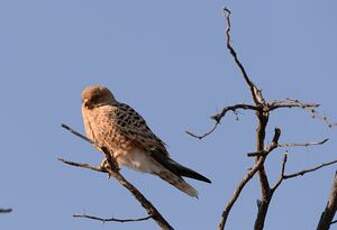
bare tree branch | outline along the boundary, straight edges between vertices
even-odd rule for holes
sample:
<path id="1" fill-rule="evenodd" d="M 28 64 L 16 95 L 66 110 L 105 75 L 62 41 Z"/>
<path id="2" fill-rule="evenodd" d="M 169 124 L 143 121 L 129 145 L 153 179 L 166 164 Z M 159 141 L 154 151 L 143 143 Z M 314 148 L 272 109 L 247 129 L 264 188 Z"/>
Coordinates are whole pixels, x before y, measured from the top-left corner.
<path id="1" fill-rule="evenodd" d="M 216 114 L 210 117 L 218 123 L 220 123 L 221 119 L 228 113 L 226 112 L 232 111 L 233 113 L 237 113 L 235 112 L 240 109 L 245 110 L 250 110 L 257 111 L 258 109 L 258 107 L 254 105 L 246 104 L 234 104 L 236 105 L 228 106 L 224 107 L 221 112 Z"/>
<path id="2" fill-rule="evenodd" d="M 329 162 L 323 163 L 319 165 L 309 169 L 305 169 L 295 173 L 286 175 L 288 174 L 285 173 L 286 162 L 287 164 L 288 155 L 286 154 L 285 153 L 282 161 L 281 170 L 281 172 L 279 178 L 275 184 L 271 189 L 274 194 L 275 191 L 280 185 L 283 181 L 288 179 L 297 177 L 302 176 L 308 173 L 313 172 L 327 166 L 337 163 L 337 160 L 334 160 Z"/>
<path id="3" fill-rule="evenodd" d="M 316 110 L 315 109 L 312 109 L 308 111 L 312 114 L 312 118 L 315 119 L 317 119 L 321 121 L 326 124 L 329 128 L 333 128 L 337 126 L 337 122 L 333 122 L 326 116 L 320 113 Z"/>
<path id="4" fill-rule="evenodd" d="M 327 138 L 323 140 L 318 142 L 314 142 L 300 143 L 281 144 L 275 145 L 275 143 L 271 143 L 267 148 L 262 150 L 262 151 L 247 153 L 247 156 L 250 157 L 263 156 L 267 154 L 271 151 L 275 149 L 276 148 L 283 148 L 288 147 L 286 148 L 295 147 L 306 147 L 318 145 L 322 145 L 326 143 L 329 139 Z"/>
<path id="5" fill-rule="evenodd" d="M 329 139 L 330 138 L 327 138 L 321 141 L 315 142 L 300 143 L 280 144 L 277 146 L 281 148 L 298 147 L 307 147 L 311 146 L 322 145 L 326 143 Z"/>
<path id="6" fill-rule="evenodd" d="M 328 117 L 324 115 L 323 115 L 316 110 L 320 105 L 319 104 L 311 103 L 305 103 L 300 101 L 296 99 L 292 99 L 288 98 L 284 100 L 277 100 L 267 103 L 269 108 L 269 111 L 271 111 L 282 108 L 299 108 L 304 110 L 311 114 L 311 117 L 315 119 L 315 118 L 321 121 L 327 125 L 330 128 L 337 126 L 337 123 L 335 122 L 330 121 Z"/>
<path id="7" fill-rule="evenodd" d="M 275 184 L 271 189 L 273 193 L 274 193 L 276 189 L 280 186 L 284 179 L 285 172 L 285 168 L 287 161 L 287 154 L 284 154 L 283 161 L 282 159 L 281 171 L 280 176 L 278 180 Z"/>
<path id="8" fill-rule="evenodd" d="M 336 223 L 336 221 L 333 221 L 337 208 L 337 172 L 336 172 L 333 179 L 332 187 L 330 192 L 329 199 L 325 208 L 321 215 L 318 225 L 317 230 L 328 230 L 330 227 L 330 225 Z"/>
<path id="9" fill-rule="evenodd" d="M 237 110 L 241 109 L 244 110 L 252 110 L 256 111 L 258 109 L 256 106 L 247 104 L 234 104 L 236 105 L 228 106 L 224 107 L 221 112 L 216 114 L 210 117 L 215 121 L 215 122 L 212 128 L 208 131 L 201 135 L 194 134 L 193 132 L 189 131 L 185 131 L 187 134 L 191 136 L 200 140 L 208 136 L 214 132 L 217 128 L 220 123 L 222 118 L 227 114 L 227 112 L 231 111 L 235 114 L 237 114 Z"/>
<path id="10" fill-rule="evenodd" d="M 259 176 L 260 186 L 261 184 L 262 199 L 259 203 L 257 217 L 255 223 L 255 229 L 263 229 L 264 221 L 269 205 L 270 199 L 270 195 L 271 191 L 267 175 L 264 166 L 264 162 L 269 152 L 270 152 L 277 147 L 277 143 L 280 135 L 280 129 L 275 129 L 274 139 L 276 142 L 276 144 L 270 151 L 266 150 L 264 145 L 266 128 L 269 118 L 269 109 L 262 94 L 262 91 L 258 89 L 254 83 L 250 79 L 244 67 L 238 58 L 237 54 L 235 50 L 231 44 L 231 26 L 230 15 L 231 13 L 229 9 L 225 8 L 224 11 L 227 24 L 226 35 L 226 40 L 227 48 L 234 59 L 235 63 L 239 68 L 246 83 L 249 87 L 253 101 L 255 102 L 256 108 L 256 116 L 258 121 L 258 125 L 256 133 L 256 152 L 264 152 L 265 150 L 265 155 L 256 157 L 255 164 L 259 165 L 258 163 L 262 162 L 260 166 L 257 169 Z M 226 221 L 227 215 L 222 215 L 219 226 L 219 229 L 223 229 Z M 223 213 L 227 214 L 226 213 L 226 207 Z"/>
<path id="11" fill-rule="evenodd" d="M 302 170 L 298 172 L 290 174 L 284 175 L 284 179 L 287 179 L 291 178 L 305 175 L 305 174 L 313 172 L 319 170 L 321 168 L 332 165 L 337 163 L 337 160 L 334 160 L 329 162 L 323 163 L 321 164 L 312 168 Z"/>
<path id="12" fill-rule="evenodd" d="M 231 198 L 227 203 L 222 213 L 220 222 L 218 226 L 218 230 L 223 230 L 225 226 L 227 219 L 232 208 L 235 203 L 239 197 L 242 191 L 245 186 L 253 177 L 263 164 L 264 162 L 264 158 L 260 158 L 254 165 L 247 173 L 242 179 L 235 190 Z"/>
<path id="13" fill-rule="evenodd" d="M 104 169 L 92 166 L 85 164 L 68 161 L 60 159 L 63 163 L 74 166 L 93 170 L 98 172 L 102 172 L 102 170 L 106 171 L 110 176 L 116 179 L 119 183 L 121 185 L 128 190 L 147 212 L 150 217 L 163 229 L 168 230 L 172 230 L 174 229 L 165 219 L 160 213 L 152 204 L 149 200 L 147 200 L 143 194 L 134 186 L 120 174 L 118 164 L 112 156 L 114 155 L 104 146 L 100 146 L 91 140 L 64 124 L 61 126 L 66 129 L 75 135 L 90 143 L 94 145 L 103 152 L 108 163 L 108 167 L 105 167 Z"/>
<path id="14" fill-rule="evenodd" d="M 246 71 L 243 65 L 239 59 L 237 53 L 233 47 L 231 43 L 231 33 L 230 35 L 231 29 L 231 22 L 230 18 L 231 12 L 228 8 L 224 8 L 224 12 L 227 24 L 226 35 L 226 42 L 227 48 L 234 59 L 235 62 L 239 68 L 246 82 L 249 87 L 253 99 L 256 104 L 262 104 L 264 103 L 264 99 L 260 89 L 259 90 L 251 80 Z"/>
<path id="15" fill-rule="evenodd" d="M 104 173 L 108 173 L 108 172 L 105 168 L 101 167 L 90 166 L 92 165 L 85 163 L 79 163 L 67 160 L 60 158 L 58 158 L 58 160 L 65 164 L 72 166 L 79 167 L 92 170 L 98 172 Z"/>
<path id="16" fill-rule="evenodd" d="M 62 123 L 61 126 L 63 128 L 67 130 L 76 136 L 79 137 L 84 140 L 90 143 L 90 144 L 97 145 L 94 143 L 95 142 L 91 140 L 85 136 L 69 127 L 68 125 Z"/>
<path id="17" fill-rule="evenodd" d="M 313 109 L 318 107 L 321 105 L 314 103 L 305 103 L 300 101 L 296 99 L 292 99 L 288 98 L 284 100 L 277 100 L 267 103 L 270 111 L 277 109 L 284 108 L 299 108 L 308 110 L 309 109 Z"/>
<path id="18" fill-rule="evenodd" d="M 278 147 L 279 147 L 278 141 L 281 133 L 281 131 L 278 127 L 277 129 L 276 127 L 274 137 L 272 142 L 267 148 L 260 151 L 249 153 L 247 155 L 248 157 L 265 156 L 269 154 L 271 152 Z"/>
<path id="19" fill-rule="evenodd" d="M 208 136 L 214 132 L 217 128 L 220 123 L 216 122 L 215 122 L 212 128 L 208 131 L 201 135 L 199 135 L 195 134 L 190 131 L 185 131 L 187 134 L 191 136 L 200 140 Z"/>
<path id="20" fill-rule="evenodd" d="M 319 165 L 312 168 L 302 170 L 298 172 L 290 174 L 287 175 L 285 172 L 285 168 L 287 161 L 287 154 L 284 154 L 284 157 L 282 161 L 281 173 L 279 178 L 275 184 L 272 188 L 272 192 L 276 192 L 275 191 L 283 181 L 289 179 L 294 178 L 305 175 L 305 174 L 313 172 L 318 170 L 324 167 L 332 165 L 337 163 L 337 160 L 334 160 L 329 162 L 323 163 Z M 337 194 L 336 195 L 337 197 Z"/>
<path id="21" fill-rule="evenodd" d="M 231 209 L 237 200 L 240 195 L 240 194 L 245 186 L 256 173 L 259 169 L 260 170 L 263 165 L 267 155 L 263 156 L 265 157 L 260 157 L 255 163 L 251 169 L 246 174 L 238 185 L 233 195 L 226 205 L 222 213 L 220 222 L 218 226 L 218 230 L 223 230 L 225 226 L 228 216 L 231 210 Z M 276 127 L 273 142 L 276 147 L 281 134 L 281 130 L 277 128 Z M 272 147 L 268 153 L 265 154 L 269 154 L 274 148 Z"/>
<path id="22" fill-rule="evenodd" d="M 335 220 L 331 222 L 330 225 L 336 224 L 337 222 L 337 220 Z"/>
<path id="23" fill-rule="evenodd" d="M 152 216 L 142 217 L 144 218 L 127 219 L 108 218 L 102 218 L 90 215 L 84 214 L 74 214 L 73 217 L 76 218 L 82 218 L 94 220 L 104 222 L 102 223 L 109 222 L 118 222 L 122 223 L 129 222 L 138 222 L 147 220 L 151 218 L 152 218 Z"/>
<path id="24" fill-rule="evenodd" d="M 257 205 L 258 203 L 258 210 L 257 215 L 254 226 L 254 230 L 262 230 L 264 226 L 264 223 L 267 213 L 272 196 L 272 192 L 270 186 L 267 174 L 264 165 L 262 165 L 258 172 L 259 174 L 259 178 L 261 190 L 261 200 L 258 200 Z M 265 150 L 264 144 L 265 138 L 266 127 L 269 119 L 269 114 L 262 111 L 258 111 L 256 115 L 258 120 L 258 127 L 256 133 L 257 148 L 257 152 L 261 152 Z M 275 129 L 274 137 L 272 143 L 272 150 L 277 147 L 279 138 L 281 133 L 280 129 Z M 261 158 L 266 159 L 267 155 L 262 156 L 256 156 L 256 162 Z"/>

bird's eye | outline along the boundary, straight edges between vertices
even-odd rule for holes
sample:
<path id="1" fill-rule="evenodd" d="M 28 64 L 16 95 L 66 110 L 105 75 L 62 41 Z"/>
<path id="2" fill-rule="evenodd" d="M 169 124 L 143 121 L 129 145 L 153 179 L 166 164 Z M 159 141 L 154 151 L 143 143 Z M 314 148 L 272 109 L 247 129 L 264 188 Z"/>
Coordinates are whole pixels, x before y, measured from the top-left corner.
<path id="1" fill-rule="evenodd" d="M 100 96 L 99 94 L 95 94 L 91 97 L 90 101 L 95 102 L 99 100 Z"/>

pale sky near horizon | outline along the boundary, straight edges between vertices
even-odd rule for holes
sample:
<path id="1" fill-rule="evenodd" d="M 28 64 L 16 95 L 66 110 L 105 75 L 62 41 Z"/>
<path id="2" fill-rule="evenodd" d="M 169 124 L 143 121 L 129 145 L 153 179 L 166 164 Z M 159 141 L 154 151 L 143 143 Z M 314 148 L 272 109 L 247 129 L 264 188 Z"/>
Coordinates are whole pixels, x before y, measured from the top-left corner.
<path id="1" fill-rule="evenodd" d="M 220 219 L 221 211 L 241 178 L 253 162 L 245 154 L 254 150 L 256 121 L 252 113 L 243 111 L 238 122 L 230 113 L 212 136 L 200 141 L 185 135 L 185 129 L 200 133 L 212 126 L 209 116 L 221 110 L 223 106 L 250 101 L 249 93 L 224 44 L 224 19 L 221 11 L 225 4 L 232 10 L 232 39 L 240 57 L 252 79 L 262 88 L 267 99 L 281 99 L 289 97 L 322 104 L 319 111 L 337 121 L 336 92 L 337 28 L 336 1 L 329 0 L 241 1 L 146 1 L 30 0 L 0 1 L 0 66 L 2 108 L 0 112 L 1 129 L 0 138 L 2 145 L 0 157 L 0 208 L 14 208 L 12 213 L 0 216 L 0 229 L 79 229 L 83 230 L 122 229 L 158 229 L 153 221 L 138 223 L 103 223 L 72 218 L 73 213 L 83 213 L 106 217 L 126 218 L 141 217 L 147 215 L 132 196 L 114 181 L 109 181 L 106 176 L 82 169 L 68 167 L 57 161 L 58 157 L 81 162 L 99 163 L 102 157 L 90 145 L 61 129 L 60 124 L 65 123 L 82 132 L 83 128 L 80 111 L 80 93 L 85 86 L 95 83 L 107 85 L 119 100 L 129 104 L 145 117 L 153 131 L 167 143 L 169 152 L 175 160 L 200 172 L 214 181 L 211 185 L 196 181 L 188 180 L 200 193 L 200 200 L 192 199 L 156 177 L 123 169 L 122 173 L 144 193 L 176 229 L 215 229 Z M 286 181 L 274 195 L 264 229 L 314 229 L 325 205 L 336 165 L 297 179 Z M 287 172 L 293 172 L 337 158 L 337 130 L 328 128 L 321 122 L 300 110 L 285 110 L 271 116 L 267 138 L 271 140 L 274 127 L 282 128 L 281 143 L 322 140 L 327 137 L 331 140 L 323 146 L 302 149 L 298 148 L 289 150 Z M 260 195 L 256 177 L 247 186 L 229 216 L 228 229 L 252 229 L 257 209 L 256 202 Z M 275 151 L 266 164 L 272 182 L 278 178 L 283 151 Z"/>

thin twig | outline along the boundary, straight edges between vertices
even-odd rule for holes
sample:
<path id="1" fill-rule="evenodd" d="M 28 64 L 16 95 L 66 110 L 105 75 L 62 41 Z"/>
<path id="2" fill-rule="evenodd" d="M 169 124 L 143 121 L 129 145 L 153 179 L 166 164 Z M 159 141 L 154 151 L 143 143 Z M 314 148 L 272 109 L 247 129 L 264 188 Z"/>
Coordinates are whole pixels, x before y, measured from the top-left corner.
<path id="1" fill-rule="evenodd" d="M 61 126 L 63 128 L 69 131 L 76 136 L 79 137 L 84 140 L 90 143 L 90 144 L 94 144 L 95 145 L 94 141 L 93 141 L 80 133 L 71 128 L 67 125 L 62 123 Z"/>
<path id="2" fill-rule="evenodd" d="M 277 146 L 281 148 L 298 147 L 306 147 L 318 145 L 322 145 L 326 143 L 329 139 L 330 138 L 327 138 L 321 141 L 315 142 L 300 143 L 280 144 Z"/>
<path id="3" fill-rule="evenodd" d="M 261 151 L 247 153 L 247 156 L 250 157 L 263 156 L 267 154 L 271 151 L 275 149 L 276 148 L 282 148 L 299 147 L 306 147 L 318 145 L 322 145 L 326 143 L 329 139 L 327 138 L 323 140 L 318 142 L 297 143 L 283 144 L 274 145 L 276 144 L 274 143 L 270 144 L 266 149 L 264 149 Z"/>
<path id="4" fill-rule="evenodd" d="M 240 109 L 245 110 L 250 110 L 257 111 L 258 109 L 258 107 L 254 105 L 246 104 L 234 104 L 236 105 L 227 106 L 223 108 L 221 112 L 216 114 L 212 116 L 211 115 L 211 119 L 215 120 L 218 124 L 220 122 L 223 117 L 228 113 L 226 112 L 232 111 L 234 113 L 238 110 Z"/>
<path id="5" fill-rule="evenodd" d="M 337 163 L 337 160 L 334 160 L 329 162 L 323 163 L 321 164 L 312 168 L 302 170 L 298 172 L 290 174 L 284 175 L 284 179 L 287 179 L 296 177 L 305 175 L 305 174 L 313 172 L 319 170 L 321 168 L 332 165 Z"/>
<path id="6" fill-rule="evenodd" d="M 88 169 L 98 172 L 104 173 L 108 173 L 109 172 L 105 169 L 101 167 L 90 166 L 92 165 L 85 163 L 79 163 L 67 160 L 60 158 L 58 158 L 58 160 L 65 164 L 72 166 L 77 167 Z"/>
<path id="7" fill-rule="evenodd" d="M 273 193 L 274 193 L 276 189 L 280 186 L 284 179 L 285 171 L 285 169 L 287 161 L 287 154 L 284 154 L 283 161 L 282 159 L 281 171 L 280 176 L 278 180 L 275 184 L 271 189 Z"/>
<path id="8" fill-rule="evenodd" d="M 331 222 L 330 225 L 336 224 L 337 222 L 337 220 L 335 220 Z"/>
<path id="9" fill-rule="evenodd" d="M 282 161 L 281 173 L 279 178 L 278 180 L 272 188 L 272 192 L 274 192 L 279 186 L 283 181 L 289 179 L 305 175 L 305 174 L 313 172 L 318 170 L 324 167 L 332 165 L 337 163 L 337 160 L 335 160 L 324 163 L 321 164 L 312 168 L 302 170 L 298 172 L 290 174 L 286 174 L 285 172 L 285 168 L 287 161 L 287 154 L 284 154 L 284 157 Z"/>
<path id="10" fill-rule="evenodd" d="M 227 112 L 231 111 L 235 114 L 237 114 L 237 110 L 241 109 L 244 110 L 252 110 L 256 111 L 258 109 L 256 106 L 247 104 L 244 104 L 240 103 L 242 104 L 237 104 L 229 106 L 224 107 L 221 111 L 221 112 L 211 116 L 211 119 L 215 121 L 215 122 L 212 128 L 203 134 L 201 135 L 194 134 L 193 132 L 189 131 L 185 131 L 187 134 L 191 136 L 200 140 L 208 136 L 214 132 L 217 128 L 220 123 L 221 119 L 227 114 Z"/>
<path id="11" fill-rule="evenodd" d="M 284 157 L 282 161 L 281 173 L 279 178 L 278 180 L 272 188 L 273 193 L 283 181 L 284 180 L 285 180 L 305 175 L 305 174 L 313 172 L 327 166 L 329 166 L 337 163 L 337 160 L 334 160 L 329 162 L 323 163 L 319 165 L 312 168 L 302 170 L 298 172 L 290 174 L 285 174 L 285 168 L 287 161 L 287 154 L 284 154 Z"/>
<path id="12" fill-rule="evenodd" d="M 310 112 L 313 119 L 317 119 L 324 123 L 330 128 L 336 127 L 337 126 L 337 122 L 332 122 L 327 116 L 322 114 L 315 109 L 309 109 L 308 112 Z"/>
<path id="13" fill-rule="evenodd" d="M 250 89 L 251 93 L 253 99 L 256 104 L 262 104 L 264 103 L 264 99 L 260 90 L 257 88 L 248 75 L 243 65 L 239 59 L 237 53 L 233 47 L 231 43 L 231 20 L 230 18 L 231 12 L 228 8 L 224 8 L 224 12 L 227 24 L 226 35 L 226 42 L 227 48 L 234 59 L 235 62 L 239 68 L 246 82 Z"/>
<path id="14" fill-rule="evenodd" d="M 195 134 L 190 131 L 186 130 L 188 131 L 185 131 L 187 134 L 191 136 L 200 140 L 208 136 L 214 132 L 217 128 L 219 124 L 218 122 L 215 122 L 212 128 L 208 131 L 201 135 L 199 135 Z"/>
<path id="15" fill-rule="evenodd" d="M 333 128 L 333 127 L 337 126 L 337 122 L 332 122 L 327 116 L 323 115 L 316 110 L 320 105 L 315 103 L 305 103 L 300 101 L 296 99 L 292 99 L 288 98 L 284 100 L 277 100 L 267 103 L 268 107 L 269 107 L 269 111 L 272 111 L 277 109 L 288 108 L 299 108 L 304 110 L 311 114 L 311 117 L 319 120 L 326 124 L 329 128 Z"/>
<path id="16" fill-rule="evenodd" d="M 104 222 L 102 223 L 109 222 L 118 222 L 122 223 L 129 222 L 138 222 L 147 220 L 151 218 L 152 218 L 152 216 L 142 217 L 143 218 L 126 219 L 108 218 L 103 218 L 95 216 L 84 214 L 74 214 L 73 217 L 76 218 L 82 218 L 94 220 Z"/>
<path id="17" fill-rule="evenodd" d="M 318 107 L 321 105 L 314 103 L 306 103 L 296 99 L 292 99 L 288 98 L 284 100 L 278 100 L 272 101 L 267 103 L 270 111 L 277 109 L 284 108 L 299 108 L 308 110 L 309 109 L 313 109 Z"/>

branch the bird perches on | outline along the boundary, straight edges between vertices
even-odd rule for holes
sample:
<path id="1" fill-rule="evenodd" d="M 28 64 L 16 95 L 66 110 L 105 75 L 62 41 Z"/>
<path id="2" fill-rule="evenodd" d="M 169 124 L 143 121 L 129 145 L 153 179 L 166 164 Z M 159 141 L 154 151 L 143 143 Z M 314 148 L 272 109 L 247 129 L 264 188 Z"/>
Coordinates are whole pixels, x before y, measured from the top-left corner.
<path id="1" fill-rule="evenodd" d="M 99 146 L 91 140 L 68 126 L 62 123 L 61 127 L 69 131 L 73 134 L 93 145 L 104 153 L 104 155 L 108 164 L 108 167 L 101 167 L 91 166 L 90 164 L 73 162 L 59 158 L 62 163 L 72 166 L 88 169 L 92 170 L 97 172 L 108 173 L 109 177 L 113 178 L 122 186 L 127 189 L 146 211 L 148 215 L 147 217 L 130 219 L 120 219 L 112 218 L 108 219 L 87 215 L 85 214 L 81 215 L 75 214 L 74 217 L 78 217 L 97 220 L 102 221 L 106 220 L 117 222 L 129 222 L 142 221 L 147 220 L 151 218 L 156 222 L 161 229 L 170 230 L 174 229 L 148 199 L 133 185 L 123 176 L 120 174 L 118 164 L 112 156 L 113 156 L 105 146 Z"/>

